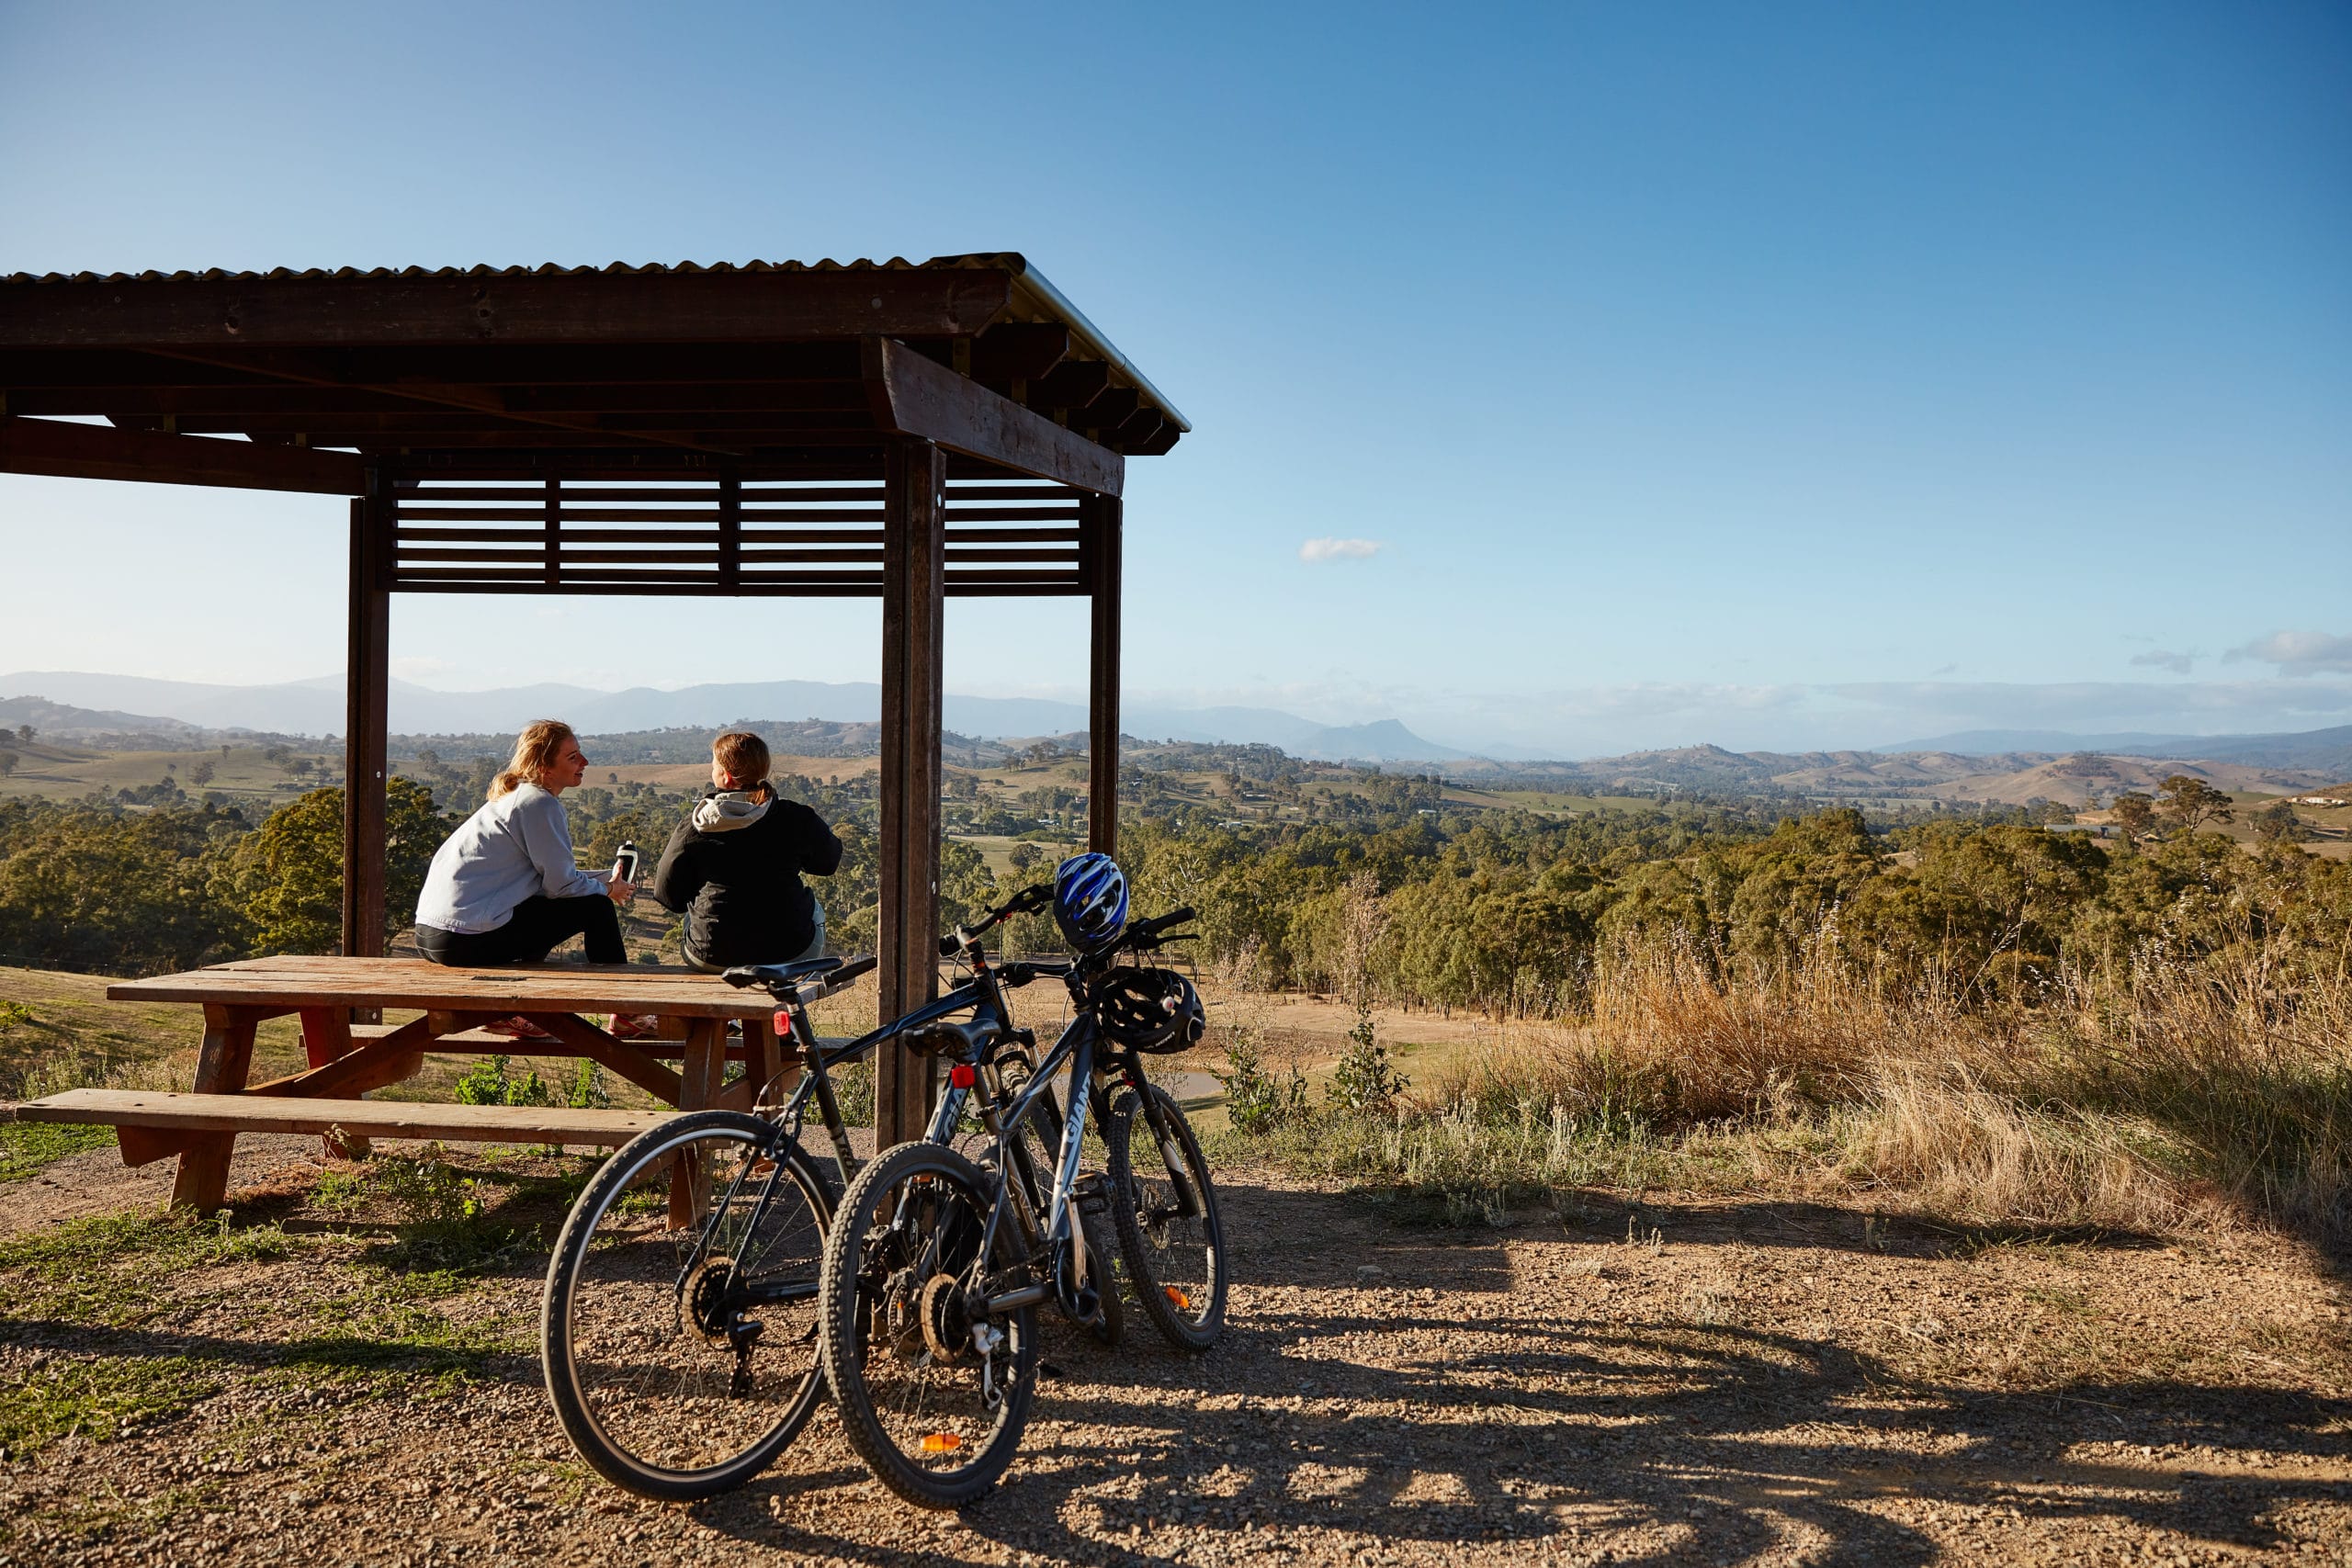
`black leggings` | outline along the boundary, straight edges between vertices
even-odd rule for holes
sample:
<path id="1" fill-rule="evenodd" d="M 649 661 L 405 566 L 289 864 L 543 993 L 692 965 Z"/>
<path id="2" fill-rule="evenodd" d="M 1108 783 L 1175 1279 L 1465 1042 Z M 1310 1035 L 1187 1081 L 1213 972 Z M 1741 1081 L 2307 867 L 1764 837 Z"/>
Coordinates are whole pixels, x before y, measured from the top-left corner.
<path id="1" fill-rule="evenodd" d="M 560 898 L 536 896 L 520 904 L 504 925 L 481 933 L 459 933 L 421 924 L 414 929 L 418 946 L 427 960 L 448 966 L 479 966 L 544 961 L 552 949 L 575 934 L 585 936 L 587 958 L 592 963 L 618 964 L 627 962 L 615 903 L 604 894 Z"/>

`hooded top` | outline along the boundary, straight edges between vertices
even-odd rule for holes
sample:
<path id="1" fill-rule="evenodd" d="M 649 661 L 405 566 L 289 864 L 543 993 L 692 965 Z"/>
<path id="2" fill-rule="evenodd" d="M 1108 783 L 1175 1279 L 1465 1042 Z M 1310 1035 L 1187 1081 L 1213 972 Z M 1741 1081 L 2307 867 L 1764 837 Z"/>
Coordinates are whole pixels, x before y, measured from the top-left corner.
<path id="1" fill-rule="evenodd" d="M 831 875 L 840 863 L 843 846 L 819 816 L 808 807 L 763 791 L 707 793 L 670 837 L 650 889 L 656 901 L 673 912 L 689 912 L 693 956 L 708 964 L 728 966 L 786 961 L 805 950 L 814 936 L 814 899 L 801 874 Z"/>

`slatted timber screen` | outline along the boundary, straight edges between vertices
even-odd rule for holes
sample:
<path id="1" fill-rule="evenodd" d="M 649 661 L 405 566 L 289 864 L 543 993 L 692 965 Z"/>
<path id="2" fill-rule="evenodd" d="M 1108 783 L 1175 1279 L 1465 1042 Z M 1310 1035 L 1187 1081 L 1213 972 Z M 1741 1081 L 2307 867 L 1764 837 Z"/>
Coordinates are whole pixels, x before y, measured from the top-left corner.
<path id="1" fill-rule="evenodd" d="M 884 499 L 879 482 L 823 482 L 735 478 L 611 481 L 556 478 L 526 479 L 424 479 L 397 486 L 391 587 L 406 592 L 672 595 L 865 596 L 882 592 Z M 1083 594 L 1079 491 L 1043 481 L 951 479 L 945 492 L 946 592 L 954 596 Z"/>

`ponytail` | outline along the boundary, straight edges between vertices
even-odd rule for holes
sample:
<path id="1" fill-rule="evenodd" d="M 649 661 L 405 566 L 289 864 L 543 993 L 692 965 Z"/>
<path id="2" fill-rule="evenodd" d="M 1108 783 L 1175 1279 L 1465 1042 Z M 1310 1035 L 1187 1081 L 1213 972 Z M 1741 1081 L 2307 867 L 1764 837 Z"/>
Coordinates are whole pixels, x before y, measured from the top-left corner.
<path id="1" fill-rule="evenodd" d="M 537 783 L 542 774 L 556 766 L 565 744 L 574 739 L 574 731 L 560 721 L 543 719 L 531 722 L 518 737 L 508 764 L 492 779 L 486 798 L 493 802 L 527 783 Z"/>

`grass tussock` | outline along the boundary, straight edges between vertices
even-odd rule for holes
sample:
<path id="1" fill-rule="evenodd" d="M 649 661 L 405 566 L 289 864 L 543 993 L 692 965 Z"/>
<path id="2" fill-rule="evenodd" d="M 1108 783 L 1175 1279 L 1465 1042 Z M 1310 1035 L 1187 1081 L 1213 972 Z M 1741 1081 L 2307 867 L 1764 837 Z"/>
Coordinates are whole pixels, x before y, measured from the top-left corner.
<path id="1" fill-rule="evenodd" d="M 1572 1023 L 1511 1027 L 1498 1045 L 1434 1075 L 1377 1115 L 1300 1109 L 1241 1141 L 1295 1168 L 1416 1193 L 1458 1217 L 1496 1213 L 1537 1192 L 1578 1185 L 1869 1191 L 1967 1222 L 2171 1230 L 2221 1211 L 2289 1226 L 2334 1246 L 2352 1238 L 2352 977 L 2342 969 L 2283 971 L 2261 950 L 2186 964 L 2150 953 L 2125 975 L 2062 977 L 2028 1001 L 1983 998 L 1957 981 L 1883 983 L 1824 947 L 1788 971 L 1729 970 L 1681 942 L 1621 943 L 1596 968 L 1589 1017 Z"/>

